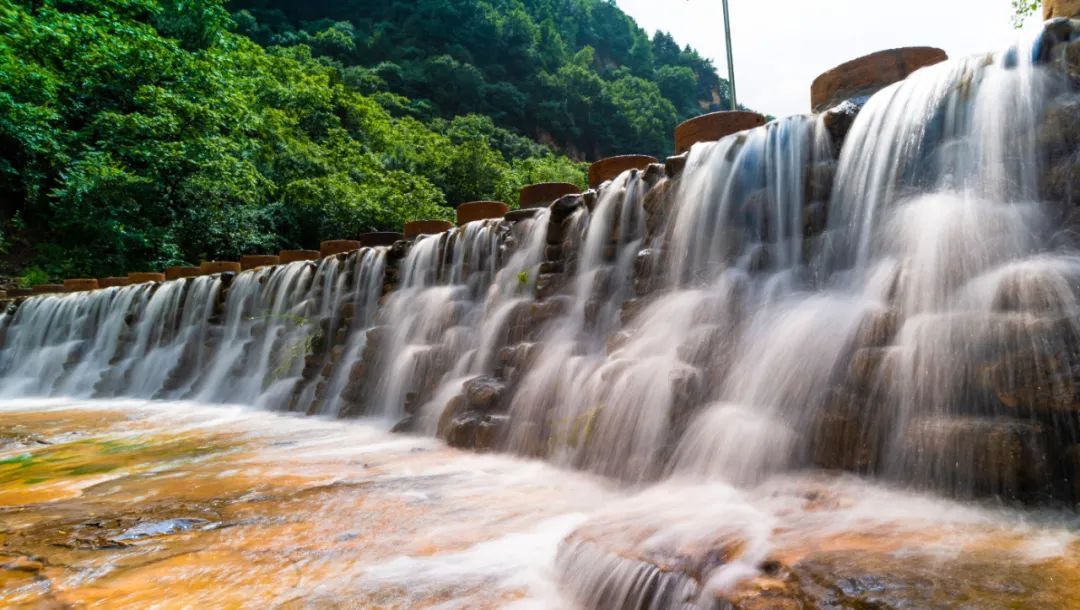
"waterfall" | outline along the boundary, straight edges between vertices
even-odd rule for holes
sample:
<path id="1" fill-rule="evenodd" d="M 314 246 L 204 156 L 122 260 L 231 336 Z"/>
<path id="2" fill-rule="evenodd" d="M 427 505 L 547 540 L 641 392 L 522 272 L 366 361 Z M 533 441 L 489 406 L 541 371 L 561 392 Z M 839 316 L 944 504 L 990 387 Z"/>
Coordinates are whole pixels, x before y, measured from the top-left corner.
<path id="1" fill-rule="evenodd" d="M 640 406 L 641 396 L 629 396 L 639 388 L 627 388 L 611 391 L 612 385 L 599 380 L 619 371 L 606 366 L 607 339 L 617 326 L 619 308 L 629 295 L 632 265 L 641 243 L 643 228 L 643 183 L 638 173 L 625 172 L 605 188 L 592 211 L 582 207 L 566 222 L 573 241 L 581 241 L 577 272 L 567 296 L 549 301 L 560 314 L 546 324 L 529 360 L 536 363 L 525 372 L 511 400 L 510 448 L 523 453 L 546 453 L 556 459 L 583 464 L 612 473 L 650 452 L 659 432 L 652 423 L 634 418 L 641 413 L 617 413 L 613 410 Z M 602 441 L 591 432 L 612 429 Z M 611 416 L 611 426 L 596 425 Z"/>
<path id="2" fill-rule="evenodd" d="M 124 396 L 253 404 L 272 409 L 312 410 L 320 397 L 311 369 L 333 368 L 329 383 L 330 409 L 335 407 L 341 390 L 340 371 L 329 350 L 319 348 L 332 342 L 328 334 L 369 326 L 382 285 L 385 248 L 366 249 L 346 258 L 328 257 L 316 265 L 305 262 L 256 269 L 235 275 L 198 277 L 175 281 L 29 299 L 5 322 L 15 338 L 0 351 L 5 396 L 56 395 L 83 397 Z M 351 354 L 362 348 L 363 332 L 353 332 L 345 343 Z"/>
<path id="3" fill-rule="evenodd" d="M 930 66 L 870 97 L 840 137 L 829 114 L 790 117 L 693 147 L 680 163 L 626 171 L 587 194 L 566 196 L 533 213 L 477 221 L 439 233 L 310 261 L 182 280 L 20 300 L 0 314 L 0 377 L 3 396 L 136 397 L 234 403 L 313 414 L 378 417 L 401 430 L 440 436 L 454 445 L 511 451 L 637 483 L 669 478 L 752 486 L 784 471 L 809 468 L 842 469 L 962 496 L 990 494 L 1012 499 L 1069 498 L 1072 467 L 1059 458 L 1080 445 L 1073 371 L 1078 362 L 1080 257 L 1062 224 L 1070 211 L 1045 197 L 1047 107 L 1071 94 L 1033 41 L 1000 52 Z"/>

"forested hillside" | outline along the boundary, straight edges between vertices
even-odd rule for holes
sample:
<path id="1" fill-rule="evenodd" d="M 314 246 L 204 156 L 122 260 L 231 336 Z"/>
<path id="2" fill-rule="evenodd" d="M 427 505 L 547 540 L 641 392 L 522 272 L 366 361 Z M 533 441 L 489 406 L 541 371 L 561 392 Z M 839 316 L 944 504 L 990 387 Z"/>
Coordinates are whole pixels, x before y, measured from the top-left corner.
<path id="1" fill-rule="evenodd" d="M 652 39 L 610 0 L 236 0 L 231 3 L 240 30 L 266 46 L 306 44 L 332 64 L 341 67 L 344 80 L 365 93 L 391 91 L 411 98 L 411 104 L 398 111 L 422 118 L 477 112 L 493 117 L 496 123 L 543 141 L 554 142 L 575 156 L 592 159 L 630 151 L 663 155 L 670 150 L 671 131 L 678 122 L 703 112 L 729 108 L 727 82 L 720 79 L 711 63 L 691 49 L 682 49 L 668 34 L 658 33 Z"/>
<path id="2" fill-rule="evenodd" d="M 611 4 L 597 0 L 361 2 L 271 2 L 226 6 L 219 0 L 0 0 L 0 273 L 22 273 L 30 283 L 52 277 L 95 276 L 317 244 L 320 239 L 348 237 L 364 231 L 399 228 L 404 220 L 452 216 L 452 205 L 472 199 L 514 199 L 519 185 L 546 180 L 584 182 L 584 163 L 570 159 L 616 152 L 665 152 L 676 120 L 709 108 L 698 101 L 725 91 L 709 64 L 662 35 L 651 40 Z"/>

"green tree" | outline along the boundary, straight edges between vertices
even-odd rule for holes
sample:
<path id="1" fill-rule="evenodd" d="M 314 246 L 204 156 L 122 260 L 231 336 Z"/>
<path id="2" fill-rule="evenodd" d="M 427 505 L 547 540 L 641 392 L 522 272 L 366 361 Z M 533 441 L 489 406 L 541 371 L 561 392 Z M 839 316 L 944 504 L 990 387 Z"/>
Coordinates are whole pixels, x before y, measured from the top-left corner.
<path id="1" fill-rule="evenodd" d="M 1011 4 L 1013 11 L 1012 22 L 1013 26 L 1017 28 L 1021 27 L 1026 18 L 1033 14 L 1040 9 L 1041 4 L 1041 0 L 1011 0 Z"/>

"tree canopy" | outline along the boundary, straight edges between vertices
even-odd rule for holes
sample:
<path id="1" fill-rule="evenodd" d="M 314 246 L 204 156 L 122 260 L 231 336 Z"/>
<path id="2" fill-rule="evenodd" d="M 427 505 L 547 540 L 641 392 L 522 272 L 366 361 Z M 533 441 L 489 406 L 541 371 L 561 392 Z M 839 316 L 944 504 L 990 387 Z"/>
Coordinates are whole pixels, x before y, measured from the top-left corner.
<path id="1" fill-rule="evenodd" d="M 407 219 L 452 218 L 452 205 L 471 199 L 514 199 L 519 185 L 548 179 L 584 183 L 584 165 L 497 125 L 491 117 L 474 114 L 444 116 L 419 112 L 429 102 L 412 100 L 384 88 L 365 85 L 365 76 L 327 59 L 324 52 L 351 45 L 343 29 L 320 30 L 313 38 L 267 49 L 233 30 L 235 21 L 217 0 L 0 0 L 0 248 L 9 271 L 28 267 L 35 278 L 102 275 L 317 244 L 320 239 L 351 237 L 369 230 L 398 230 Z"/>
<path id="2" fill-rule="evenodd" d="M 620 153 L 669 154 L 672 131 L 678 122 L 711 110 L 729 109 L 728 83 L 718 76 L 711 62 L 689 47 L 681 48 L 671 36 L 660 31 L 651 38 L 611 0 L 234 0 L 231 4 L 239 30 L 268 48 L 306 43 L 321 60 L 339 67 L 349 81 L 365 92 L 390 91 L 413 100 L 413 104 L 401 110 L 423 120 L 475 112 L 492 117 L 496 124 L 541 141 L 553 142 L 576 157 L 593 159 Z"/>

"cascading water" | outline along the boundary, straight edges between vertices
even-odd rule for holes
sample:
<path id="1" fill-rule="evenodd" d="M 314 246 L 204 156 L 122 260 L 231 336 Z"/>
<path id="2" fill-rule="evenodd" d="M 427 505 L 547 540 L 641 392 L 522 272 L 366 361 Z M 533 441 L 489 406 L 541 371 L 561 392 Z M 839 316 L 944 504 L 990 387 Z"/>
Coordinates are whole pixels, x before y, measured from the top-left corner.
<path id="1" fill-rule="evenodd" d="M 318 371 L 328 364 L 334 371 L 329 391 L 331 409 L 338 403 L 340 366 L 314 354 L 316 344 L 329 344 L 326 334 L 369 325 L 381 287 L 385 249 L 366 249 L 345 260 L 326 258 L 318 266 L 305 262 L 257 269 L 224 279 L 214 276 L 32 299 L 23 304 L 8 322 L 14 338 L 0 353 L 0 367 L 5 379 L 4 391 L 6 395 L 125 396 L 254 404 L 273 409 L 312 409 L 318 401 L 316 376 L 303 374 L 308 366 Z M 362 340 L 363 333 L 354 334 L 345 345 L 355 351 L 354 340 Z"/>
<path id="2" fill-rule="evenodd" d="M 897 477 L 967 495 L 977 491 L 1007 494 L 1046 493 L 1053 477 L 1047 468 L 1045 451 L 1075 442 L 1074 433 L 1056 425 L 1051 431 L 1037 418 L 1038 404 L 1007 404 L 1005 386 L 1018 382 L 1017 372 L 1046 365 L 1047 356 L 1068 369 L 1075 343 L 1075 297 L 1068 281 L 1079 273 L 1070 247 L 1052 247 L 1055 221 L 1060 212 L 1039 201 L 1040 154 L 1037 139 L 1046 104 L 1064 84 L 1034 63 L 1030 45 L 1021 45 L 1002 54 L 949 62 L 922 70 L 873 97 L 857 118 L 842 151 L 832 206 L 832 234 L 846 244 L 850 290 L 875 290 L 872 278 L 890 275 L 895 279 L 875 295 L 891 328 L 873 345 L 861 345 L 853 360 L 869 378 L 876 412 L 862 414 L 863 439 L 878 463 L 870 466 Z M 1036 291 L 1050 303 L 1031 302 Z"/>
<path id="3" fill-rule="evenodd" d="M 475 317 L 474 306 L 494 279 L 499 265 L 499 244 L 504 235 L 502 222 L 484 219 L 443 234 L 423 236 L 402 261 L 402 285 L 390 298 L 379 315 L 383 332 L 379 342 L 379 356 L 372 400 L 366 405 L 369 411 L 397 421 L 404 415 L 413 415 L 431 395 L 442 377 L 465 352 L 471 327 L 468 319 Z"/>
<path id="4" fill-rule="evenodd" d="M 604 369 L 606 341 L 617 325 L 619 307 L 629 295 L 632 265 L 642 240 L 642 201 L 644 186 L 638 173 L 626 172 L 607 185 L 591 212 L 582 208 L 564 222 L 573 241 L 581 240 L 577 272 L 568 298 L 550 300 L 547 306 L 566 311 L 547 326 L 530 360 L 535 363 L 523 376 L 512 397 L 510 448 L 523 453 L 546 453 L 554 458 L 613 474 L 651 449 L 659 431 L 645 422 L 619 413 L 610 425 L 594 427 L 627 402 L 641 403 L 640 387 L 616 389 L 598 380 L 620 372 L 615 368 Z M 594 429 L 608 434 L 603 441 L 592 435 Z"/>
<path id="5" fill-rule="evenodd" d="M 564 579 L 586 607 L 658 607 L 696 603 L 707 571 L 720 589 L 764 569 L 773 523 L 820 500 L 810 469 L 842 470 L 964 498 L 993 495 L 1007 502 L 1075 502 L 1080 444 L 1080 260 L 1072 232 L 1060 230 L 1072 212 L 1047 200 L 1043 183 L 1047 108 L 1072 94 L 1030 44 L 1003 53 L 943 63 L 922 70 L 872 96 L 839 139 L 828 115 L 790 117 L 693 148 L 684 160 L 623 173 L 589 194 L 565 196 L 536 214 L 485 220 L 395 245 L 233 274 L 29 299 L 0 314 L 0 377 L 3 395 L 127 396 L 252 404 L 271 409 L 341 416 L 377 416 L 402 429 L 442 437 L 452 445 L 504 449 L 652 487 L 644 511 L 612 509 L 610 527 L 585 528 L 566 543 L 559 560 Z M 715 555 L 693 546 L 725 517 L 747 544 Z M 701 564 L 667 571 L 668 545 L 691 546 Z M 864 478 L 834 483 L 849 498 Z M 604 563 L 611 537 L 618 541 L 617 564 Z M 716 509 L 697 512 L 697 498 Z"/>
<path id="6" fill-rule="evenodd" d="M 426 433 L 445 435 L 447 425 L 467 401 L 468 389 L 492 395 L 488 400 L 492 403 L 497 401 L 496 393 L 501 389 L 499 383 L 490 377 L 494 371 L 497 349 L 506 338 L 513 313 L 530 302 L 534 295 L 538 267 L 542 258 L 544 243 L 544 232 L 536 228 L 546 224 L 550 211 L 537 210 L 533 217 L 515 224 L 510 242 L 515 245 L 514 252 L 498 270 L 487 289 L 487 293 L 482 305 L 475 305 L 465 312 L 455 329 L 450 332 L 453 358 L 456 362 L 440 378 L 430 400 L 419 410 L 422 420 L 418 427 Z"/>

